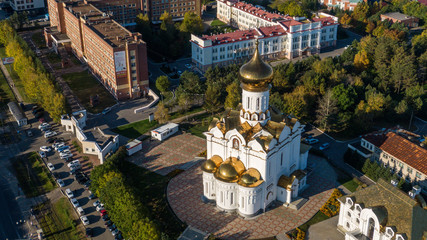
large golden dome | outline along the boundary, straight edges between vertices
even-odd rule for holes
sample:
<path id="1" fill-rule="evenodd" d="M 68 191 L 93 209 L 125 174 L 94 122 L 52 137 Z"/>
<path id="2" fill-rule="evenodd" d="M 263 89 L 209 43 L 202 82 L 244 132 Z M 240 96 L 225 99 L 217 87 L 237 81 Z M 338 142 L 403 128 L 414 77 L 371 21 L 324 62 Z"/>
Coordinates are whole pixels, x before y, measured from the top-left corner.
<path id="1" fill-rule="evenodd" d="M 261 176 L 258 170 L 254 168 L 249 168 L 248 170 L 243 173 L 239 181 L 238 180 L 238 184 L 243 186 L 246 187 L 255 187 L 259 185 L 264 181 L 262 179 L 261 181 Z"/>
<path id="2" fill-rule="evenodd" d="M 244 164 L 239 160 L 236 158 L 232 157 L 230 158 L 229 158 L 219 166 L 218 170 L 215 173 L 215 177 L 218 179 L 228 182 L 236 182 L 239 178 L 240 176 L 245 170 Z"/>
<path id="3" fill-rule="evenodd" d="M 216 171 L 219 166 L 220 166 L 223 161 L 222 158 L 217 155 L 214 155 L 209 159 L 204 162 L 201 167 L 202 170 L 206 172 L 212 173 Z"/>
<path id="4" fill-rule="evenodd" d="M 240 75 L 240 81 L 242 82 L 242 86 L 245 90 L 250 91 L 264 91 L 268 88 L 271 81 L 273 77 L 273 68 L 262 60 L 258 48 L 258 40 L 256 40 L 255 48 L 255 52 L 251 60 L 242 66 L 239 71 Z"/>

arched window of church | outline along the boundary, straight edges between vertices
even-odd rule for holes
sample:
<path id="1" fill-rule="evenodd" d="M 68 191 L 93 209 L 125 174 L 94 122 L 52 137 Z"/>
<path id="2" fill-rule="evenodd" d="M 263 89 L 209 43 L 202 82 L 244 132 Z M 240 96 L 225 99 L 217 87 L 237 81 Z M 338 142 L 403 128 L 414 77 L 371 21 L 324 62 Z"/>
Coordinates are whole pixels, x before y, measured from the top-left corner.
<path id="1" fill-rule="evenodd" d="M 234 196 L 233 195 L 235 194 L 231 193 L 230 196 L 231 196 L 230 199 L 231 197 L 230 201 L 230 205 L 233 205 Z"/>
<path id="2" fill-rule="evenodd" d="M 235 138 L 234 140 L 233 138 L 233 148 L 238 149 L 239 149 L 239 140 Z"/>
<path id="3" fill-rule="evenodd" d="M 259 120 L 258 119 L 258 116 L 255 112 L 252 116 L 252 120 L 255 121 Z"/>
<path id="4" fill-rule="evenodd" d="M 247 101 L 247 109 L 251 108 L 250 107 L 250 98 L 248 96 Z"/>
<path id="5" fill-rule="evenodd" d="M 244 202 L 245 204 L 244 198 L 245 197 L 241 197 L 241 207 L 244 208 Z"/>
<path id="6" fill-rule="evenodd" d="M 373 240 L 375 227 L 375 222 L 373 218 L 370 218 L 368 222 L 368 231 L 367 233 L 368 239 Z"/>
<path id="7" fill-rule="evenodd" d="M 262 108 L 265 109 L 266 109 L 266 98 L 264 95 L 262 98 Z"/>
<path id="8" fill-rule="evenodd" d="M 259 98 L 257 98 L 256 103 L 256 110 L 259 110 L 260 106 L 260 102 Z"/>
<path id="9" fill-rule="evenodd" d="M 260 120 L 265 120 L 265 114 L 263 112 L 260 117 Z"/>

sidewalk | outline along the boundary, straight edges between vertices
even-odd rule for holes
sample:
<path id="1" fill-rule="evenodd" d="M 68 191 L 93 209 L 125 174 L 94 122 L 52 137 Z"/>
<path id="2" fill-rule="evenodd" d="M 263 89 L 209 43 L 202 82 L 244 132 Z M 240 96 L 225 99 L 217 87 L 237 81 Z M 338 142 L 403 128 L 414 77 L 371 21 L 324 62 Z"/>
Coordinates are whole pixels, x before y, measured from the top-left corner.
<path id="1" fill-rule="evenodd" d="M 6 79 L 14 94 L 18 102 L 23 102 L 23 99 L 18 90 L 15 86 L 15 85 L 12 78 L 11 78 L 9 73 L 7 69 L 4 65 L 2 61 L 0 61 L 0 66 L 3 73 Z"/>

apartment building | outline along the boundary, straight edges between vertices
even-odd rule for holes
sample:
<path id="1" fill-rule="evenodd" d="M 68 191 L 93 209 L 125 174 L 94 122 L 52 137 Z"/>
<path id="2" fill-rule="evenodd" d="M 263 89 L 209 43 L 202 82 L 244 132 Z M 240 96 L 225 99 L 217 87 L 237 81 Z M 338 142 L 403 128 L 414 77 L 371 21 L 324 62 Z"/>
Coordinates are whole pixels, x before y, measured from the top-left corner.
<path id="1" fill-rule="evenodd" d="M 383 165 L 390 168 L 395 173 L 407 181 L 418 185 L 422 188 L 423 192 L 427 192 L 427 149 L 421 145 L 423 145 L 421 136 L 402 129 L 397 129 L 393 130 L 385 130 L 387 131 L 373 133 L 362 136 L 361 145 L 364 148 L 372 152 L 371 159 L 381 163 Z"/>
<path id="2" fill-rule="evenodd" d="M 44 0 L 10 0 L 9 3 L 10 7 L 14 10 L 12 11 L 25 11 L 30 13 L 34 13 L 41 12 L 44 10 L 45 6 L 45 4 Z"/>
<path id="3" fill-rule="evenodd" d="M 119 0 L 84 0 L 84 3 L 91 4 L 97 8 L 101 11 L 107 14 L 117 22 L 123 26 L 127 27 L 131 27 L 136 25 L 136 16 L 144 11 L 143 1 L 135 0 L 125 0 L 127 1 Z"/>
<path id="4" fill-rule="evenodd" d="M 147 93 L 149 89 L 146 45 L 141 38 L 141 34 L 131 32 L 114 20 L 107 14 L 101 11 L 91 4 L 87 4 L 75 1 L 70 1 L 66 2 L 53 0 L 48 0 L 49 13 L 51 17 L 51 27 L 45 29 L 45 35 L 48 46 L 54 45 L 60 42 L 65 42 L 69 39 L 72 52 L 82 61 L 86 62 L 90 70 L 98 79 L 113 95 L 116 99 L 123 100 L 133 98 L 137 98 Z"/>
<path id="5" fill-rule="evenodd" d="M 178 21 L 183 20 L 184 16 L 186 12 L 193 12 L 200 16 L 201 16 L 201 0 L 151 0 L 146 4 L 147 8 L 145 11 L 149 14 L 150 18 L 153 23 L 161 23 L 160 17 L 165 11 L 169 13 L 172 17 L 173 21 Z"/>
<path id="6" fill-rule="evenodd" d="M 364 1 L 365 0 L 319 0 L 320 4 L 325 6 L 329 9 L 335 8 L 339 8 L 339 9 L 352 11 L 356 8 L 357 4 Z"/>
<path id="7" fill-rule="evenodd" d="M 192 55 L 192 60 L 195 65 L 204 72 L 208 67 L 219 66 L 223 66 L 235 63 L 243 63 L 253 54 L 256 38 L 259 42 L 259 52 L 265 60 L 270 60 L 284 57 L 291 59 L 300 56 L 318 54 L 322 48 L 336 45 L 338 22 L 338 18 L 331 15 L 323 14 L 316 17 L 310 20 L 300 17 L 293 18 L 288 16 L 277 14 L 271 14 L 261 9 L 242 2 L 234 2 L 218 0 L 218 13 L 218 18 L 234 26 L 243 28 L 234 32 L 209 36 L 207 35 L 201 36 L 191 35 Z M 226 6 L 231 10 L 227 13 L 224 7 L 219 7 L 219 5 Z"/>

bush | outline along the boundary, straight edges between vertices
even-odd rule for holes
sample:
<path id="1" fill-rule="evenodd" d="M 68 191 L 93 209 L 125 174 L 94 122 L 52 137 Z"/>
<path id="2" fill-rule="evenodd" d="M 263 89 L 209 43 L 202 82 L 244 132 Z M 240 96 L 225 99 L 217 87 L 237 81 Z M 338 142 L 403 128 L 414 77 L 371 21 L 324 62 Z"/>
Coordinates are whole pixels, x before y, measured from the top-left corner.
<path id="1" fill-rule="evenodd" d="M 340 204 L 338 200 L 337 199 L 341 197 L 343 195 L 339 189 L 334 189 L 334 190 L 327 202 L 320 208 L 320 211 L 329 217 L 332 217 L 339 213 Z"/>
<path id="2" fill-rule="evenodd" d="M 305 238 L 306 233 L 300 229 L 298 228 L 296 228 L 297 231 L 297 235 L 296 240 L 304 240 Z"/>
<path id="3" fill-rule="evenodd" d="M 75 139 L 72 143 L 73 145 L 79 153 L 82 153 L 82 148 L 81 147 Z"/>

